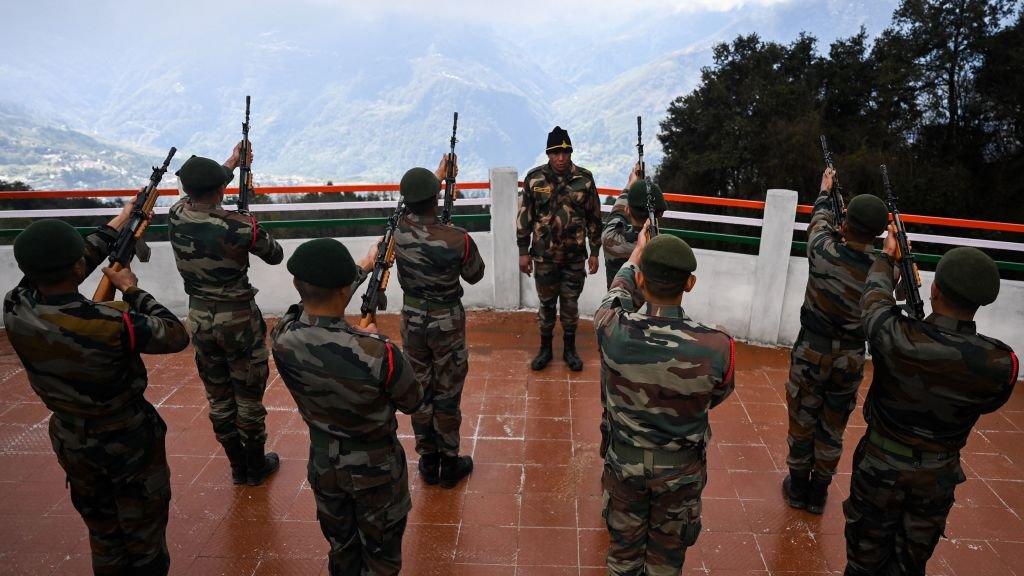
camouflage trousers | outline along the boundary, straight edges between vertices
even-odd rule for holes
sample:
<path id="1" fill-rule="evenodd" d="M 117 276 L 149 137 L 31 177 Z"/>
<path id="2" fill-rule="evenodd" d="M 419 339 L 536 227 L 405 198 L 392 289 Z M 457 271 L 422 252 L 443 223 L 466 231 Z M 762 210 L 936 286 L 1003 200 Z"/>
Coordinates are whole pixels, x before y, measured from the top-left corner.
<path id="1" fill-rule="evenodd" d="M 857 447 L 854 457 L 850 496 L 843 506 L 846 519 L 847 565 L 845 574 L 849 576 L 872 575 L 901 575 L 924 576 L 926 565 L 944 531 L 947 516 L 954 502 L 954 487 L 965 480 L 957 453 L 942 459 L 923 459 L 919 462 L 887 452 L 870 442 L 866 434 Z"/>
<path id="2" fill-rule="evenodd" d="M 706 464 L 702 451 L 692 450 L 675 453 L 643 451 L 647 456 L 625 455 L 626 450 L 617 442 L 613 442 L 607 453 L 602 478 L 605 518 L 610 536 L 610 543 L 606 561 L 609 576 L 675 576 L 680 574 L 687 549 L 695 543 L 701 529 L 701 493 L 706 482 Z M 674 460 L 671 464 L 659 462 L 654 455 L 672 456 Z"/>
<path id="3" fill-rule="evenodd" d="M 856 406 L 857 392 L 862 380 L 865 361 L 864 345 L 832 343 L 802 329 L 792 350 L 789 379 L 786 386 L 789 421 L 788 437 L 789 451 L 787 462 L 790 469 L 806 471 L 812 469 L 818 475 L 831 477 L 835 475 L 842 452 L 843 436 L 850 416 Z"/>
<path id="4" fill-rule="evenodd" d="M 606 259 L 605 260 L 606 284 L 606 289 L 610 291 L 611 284 L 617 274 L 622 267 L 629 260 L 625 258 L 619 259 Z"/>
<path id="5" fill-rule="evenodd" d="M 576 332 L 579 317 L 578 300 L 583 289 L 586 276 L 585 261 L 562 263 L 547 262 L 534 260 L 535 285 L 540 303 L 538 314 L 538 322 L 541 336 L 549 336 L 553 334 L 557 313 L 561 321 L 563 332 L 568 334 Z"/>
<path id="6" fill-rule="evenodd" d="M 311 432 L 311 445 L 308 469 L 308 479 L 314 493 L 321 530 L 330 545 L 329 560 L 329 576 L 381 576 L 399 574 L 402 563 L 402 540 L 411 503 L 405 454 L 396 436 L 382 446 L 351 448 L 343 441 L 331 440 L 323 433 Z"/>
<path id="7" fill-rule="evenodd" d="M 49 436 L 59 462 L 66 474 L 72 503 L 88 528 L 94 574 L 104 576 L 144 574 L 167 575 L 170 561 L 166 541 L 166 531 L 171 490 L 165 447 L 166 425 L 149 402 L 144 402 L 122 419 L 109 423 L 83 421 L 54 415 L 49 422 Z"/>
<path id="8" fill-rule="evenodd" d="M 460 443 L 461 398 L 468 369 L 468 350 L 465 337 L 466 317 L 461 303 L 442 305 L 421 303 L 416 307 L 408 303 L 402 308 L 401 331 L 403 350 L 413 369 L 417 380 L 423 388 L 426 400 L 411 417 L 416 443 L 416 452 L 421 455 L 439 453 L 450 456 L 458 456 Z"/>
<path id="9" fill-rule="evenodd" d="M 261 313 L 254 301 L 236 302 L 216 302 L 200 301 L 193 298 L 190 303 L 188 324 L 192 337 L 198 371 L 203 382 L 210 407 L 209 415 L 217 440 L 225 446 L 239 437 L 244 445 L 263 445 L 266 440 L 265 420 L 266 410 L 262 403 L 269 373 L 267 348 L 265 342 L 266 326 Z"/>

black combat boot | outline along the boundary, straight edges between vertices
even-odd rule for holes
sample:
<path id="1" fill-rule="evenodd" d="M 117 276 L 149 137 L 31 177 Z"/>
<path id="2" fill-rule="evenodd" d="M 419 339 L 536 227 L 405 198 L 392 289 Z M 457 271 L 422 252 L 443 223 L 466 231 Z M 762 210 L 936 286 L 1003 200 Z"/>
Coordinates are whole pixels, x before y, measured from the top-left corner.
<path id="1" fill-rule="evenodd" d="M 279 468 L 280 464 L 279 456 L 275 452 L 265 453 L 263 444 L 260 444 L 246 447 L 247 478 L 246 483 L 250 486 L 256 486 L 261 484 Z"/>
<path id="2" fill-rule="evenodd" d="M 434 454 L 421 455 L 418 464 L 418 470 L 423 481 L 429 485 L 434 485 L 438 483 L 441 457 L 440 453 L 432 453 Z"/>
<path id="3" fill-rule="evenodd" d="M 828 488 L 831 481 L 831 476 L 823 476 L 816 473 L 811 475 L 807 497 L 806 508 L 808 512 L 819 515 L 823 514 L 823 510 L 827 499 Z"/>
<path id="4" fill-rule="evenodd" d="M 807 507 L 808 493 L 810 488 L 809 471 L 796 470 L 791 468 L 789 474 L 784 480 L 782 485 L 784 498 L 790 507 L 800 509 Z"/>
<path id="5" fill-rule="evenodd" d="M 439 481 L 442 488 L 452 488 L 456 486 L 460 480 L 469 475 L 473 469 L 473 459 L 469 456 L 453 456 L 441 455 Z"/>
<path id="6" fill-rule="evenodd" d="M 239 437 L 235 438 L 222 444 L 230 464 L 233 485 L 238 485 L 245 484 L 247 480 L 247 472 L 246 453 Z"/>
<path id="7" fill-rule="evenodd" d="M 581 371 L 583 367 L 583 363 L 582 360 L 577 353 L 575 345 L 575 333 L 566 333 L 563 337 L 563 358 L 564 360 L 572 371 Z"/>
<path id="8" fill-rule="evenodd" d="M 552 335 L 542 335 L 539 352 L 531 362 L 531 370 L 538 371 L 543 369 L 549 364 L 553 357 L 552 350 Z"/>

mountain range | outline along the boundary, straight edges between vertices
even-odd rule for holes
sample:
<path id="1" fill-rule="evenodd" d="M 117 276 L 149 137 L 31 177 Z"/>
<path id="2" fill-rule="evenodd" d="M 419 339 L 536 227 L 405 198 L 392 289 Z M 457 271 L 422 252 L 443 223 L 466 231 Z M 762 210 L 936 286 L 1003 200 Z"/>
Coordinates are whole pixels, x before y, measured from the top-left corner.
<path id="1" fill-rule="evenodd" d="M 95 16 L 81 5 L 64 3 L 61 15 L 45 20 L 23 5 L 13 10 L 25 23 L 15 28 L 0 61 L 0 179 L 23 179 L 36 188 L 137 187 L 171 144 L 180 150 L 172 169 L 193 153 L 223 159 L 239 137 L 245 94 L 253 95 L 252 120 L 256 183 L 396 181 L 405 169 L 415 165 L 434 166 L 447 147 L 453 110 L 459 112 L 460 179 L 485 179 L 489 166 L 515 166 L 522 172 L 542 161 L 545 135 L 556 123 L 568 129 L 575 147 L 574 161 L 595 171 L 599 185 L 620 186 L 636 155 L 635 116 L 643 115 L 647 160 L 654 166 L 661 157 L 657 128 L 672 100 L 695 88 L 715 44 L 753 31 L 768 39 L 790 43 L 803 30 L 819 37 L 823 51 L 832 39 L 855 34 L 861 25 L 876 34 L 887 24 L 895 2 L 784 0 L 717 11 L 637 12 L 592 31 L 571 26 L 531 25 L 528 19 L 505 28 L 492 23 L 457 22 L 441 27 L 414 17 L 342 20 L 323 2 L 298 3 L 288 13 L 235 15 L 210 7 L 210 20 L 224 19 L 245 34 L 226 34 L 222 24 L 186 27 L 170 19 L 149 34 L 133 34 L 131 14 L 122 14 L 96 29 L 82 24 Z"/>

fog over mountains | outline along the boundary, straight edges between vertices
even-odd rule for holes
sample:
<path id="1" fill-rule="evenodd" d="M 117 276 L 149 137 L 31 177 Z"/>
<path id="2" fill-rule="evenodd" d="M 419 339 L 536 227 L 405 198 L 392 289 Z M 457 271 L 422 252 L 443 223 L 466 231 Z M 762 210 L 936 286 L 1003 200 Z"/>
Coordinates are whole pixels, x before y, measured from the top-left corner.
<path id="1" fill-rule="evenodd" d="M 173 15 L 162 12 L 164 4 L 113 0 L 81 4 L 45 0 L 4 7 L 14 18 L 0 63 L 0 179 L 24 179 L 37 188 L 137 186 L 148 177 L 148 165 L 158 161 L 172 144 L 180 149 L 174 168 L 192 153 L 224 158 L 239 137 L 245 94 L 253 95 L 252 128 L 257 183 L 395 181 L 414 164 L 433 167 L 448 145 L 452 111 L 459 111 L 460 179 L 485 179 L 488 166 L 516 166 L 521 172 L 542 161 L 545 135 L 556 123 L 570 130 L 577 162 L 594 170 L 601 185 L 620 186 L 635 155 L 635 115 L 644 115 L 646 153 L 653 164 L 662 156 L 655 136 L 670 101 L 694 88 L 715 44 L 753 31 L 768 39 L 791 42 L 801 30 L 817 35 L 822 51 L 833 38 L 855 34 L 862 24 L 873 34 L 887 25 L 896 1 L 706 0 L 691 3 L 613 2 L 590 13 L 585 2 L 568 1 L 553 13 L 547 3 L 525 2 L 520 9 L 504 4 L 490 12 L 475 5 L 441 1 L 436 12 L 406 1 L 387 8 L 337 6 L 326 0 L 304 0 L 278 6 L 266 1 L 207 3 L 179 1 Z"/>

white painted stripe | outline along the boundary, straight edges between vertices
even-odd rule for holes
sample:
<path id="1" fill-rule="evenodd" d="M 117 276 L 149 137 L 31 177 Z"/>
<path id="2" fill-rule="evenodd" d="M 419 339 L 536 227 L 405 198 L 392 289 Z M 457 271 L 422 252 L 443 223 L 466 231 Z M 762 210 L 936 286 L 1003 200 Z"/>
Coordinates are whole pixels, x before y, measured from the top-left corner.
<path id="1" fill-rule="evenodd" d="M 375 208 L 392 208 L 396 207 L 396 201 L 373 201 L 369 202 L 298 203 L 280 204 L 250 204 L 250 212 L 273 212 L 370 209 Z M 120 212 L 120 208 L 114 207 L 101 208 L 20 210 L 0 211 L 0 219 L 9 218 L 28 218 L 67 217 L 115 215 Z M 459 206 L 482 206 L 491 204 L 491 200 L 488 196 L 481 198 L 466 198 L 455 201 L 456 210 Z M 157 214 L 167 214 L 169 206 L 158 206 L 153 210 Z M 224 208 L 228 210 L 235 210 L 235 205 L 225 204 Z"/>
<path id="2" fill-rule="evenodd" d="M 1018 243 L 981 239 L 954 237 L 910 232 L 907 237 L 912 241 L 957 246 L 969 246 L 988 249 L 1024 252 L 1024 243 Z M 793 226 L 795 230 L 807 231 L 806 230 L 810 224 L 797 222 Z"/>
<path id="3" fill-rule="evenodd" d="M 760 227 L 764 224 L 762 219 L 731 216 L 689 212 L 681 211 L 666 211 L 662 218 L 667 219 L 687 220 L 694 221 L 722 223 L 756 227 Z M 602 212 L 611 212 L 612 205 L 602 205 Z"/>

